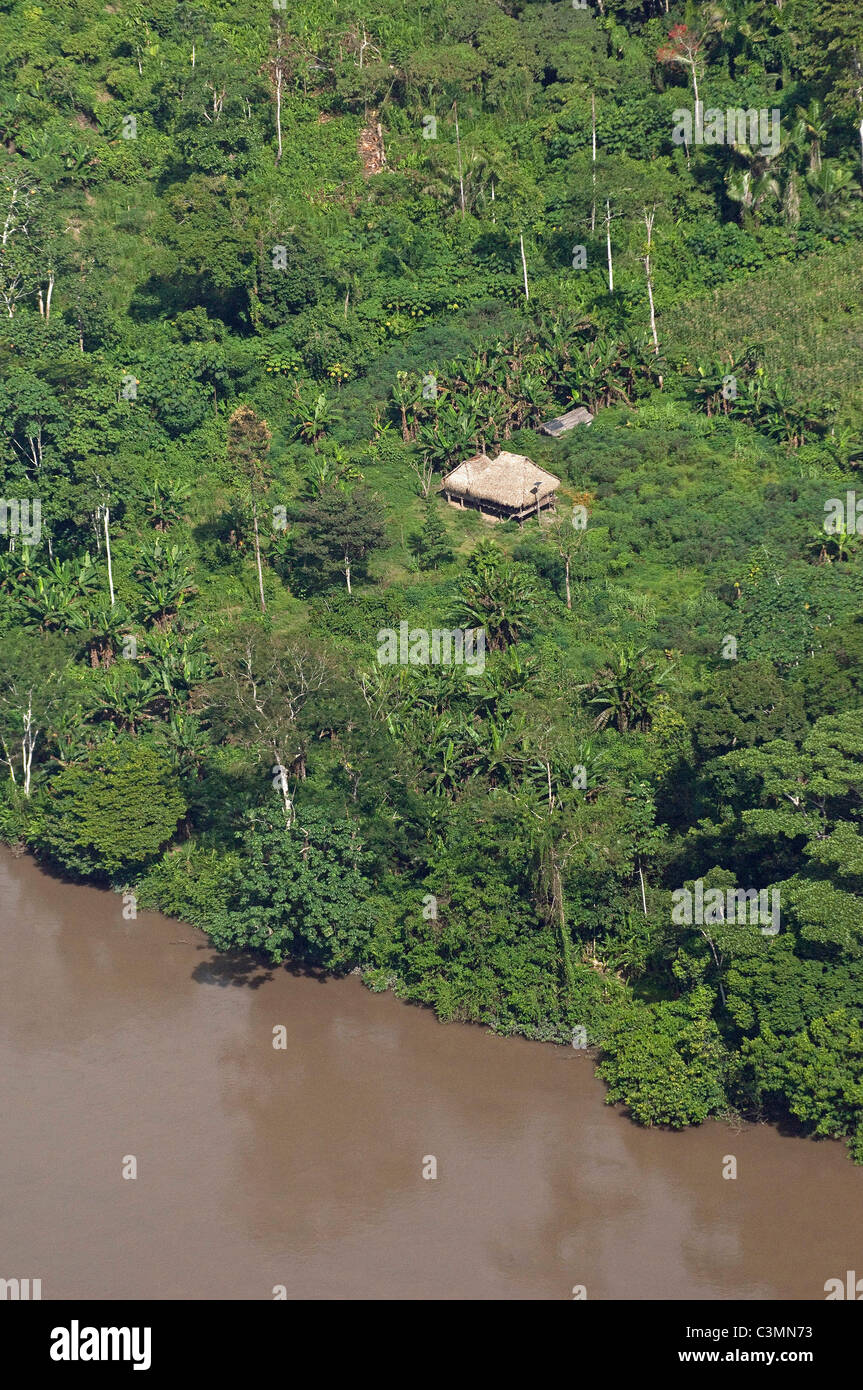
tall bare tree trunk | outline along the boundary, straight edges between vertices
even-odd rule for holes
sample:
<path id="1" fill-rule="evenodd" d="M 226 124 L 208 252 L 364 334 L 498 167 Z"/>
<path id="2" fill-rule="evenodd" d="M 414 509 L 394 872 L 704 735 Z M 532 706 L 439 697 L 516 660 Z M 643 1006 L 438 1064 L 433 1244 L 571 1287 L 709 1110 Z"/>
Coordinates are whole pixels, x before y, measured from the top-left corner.
<path id="1" fill-rule="evenodd" d="M 592 116 L 592 182 L 593 194 L 591 218 L 591 234 L 595 234 L 596 208 L 596 125 L 595 96 L 592 92 L 591 96 Z"/>
<path id="2" fill-rule="evenodd" d="M 14 210 L 19 191 L 17 186 L 12 188 L 12 194 L 7 215 L 4 224 L 2 236 L 2 244 L 5 248 L 14 219 Z"/>
<path id="3" fill-rule="evenodd" d="M 109 531 L 109 508 L 106 502 L 103 511 L 103 521 L 106 546 L 110 599 L 111 608 L 115 605 L 115 596 L 113 583 L 112 562 Z"/>
<path id="4" fill-rule="evenodd" d="M 652 231 L 655 215 L 655 207 L 649 211 L 644 208 L 644 219 L 647 232 L 647 243 L 646 254 L 643 259 L 645 268 L 649 306 L 649 319 L 655 354 L 659 355 L 659 347 L 656 324 L 650 260 L 652 243 Z"/>
<path id="5" fill-rule="evenodd" d="M 24 795 L 29 798 L 30 792 L 33 754 L 38 732 L 33 729 L 32 694 L 31 689 L 28 699 L 28 707 L 23 716 L 23 727 L 22 752 L 24 779 Z"/>
<path id="6" fill-rule="evenodd" d="M 521 232 L 519 236 L 521 257 L 523 269 L 523 276 L 524 288 L 526 300 L 529 300 L 528 276 L 525 252 L 524 247 L 523 235 Z"/>
<path id="7" fill-rule="evenodd" d="M 2 747 L 4 757 L 3 760 L 9 768 L 10 778 L 13 784 L 17 785 L 17 780 L 15 776 L 13 759 L 5 740 L 0 734 L 0 747 Z"/>
<path id="8" fill-rule="evenodd" d="M 289 794 L 286 769 L 283 763 L 277 743 L 273 740 L 272 745 L 274 752 L 278 777 L 278 788 L 282 796 L 287 828 L 293 824 L 293 804 Z"/>
<path id="9" fill-rule="evenodd" d="M 259 588 L 259 592 L 262 612 L 266 612 L 266 605 L 263 585 L 257 507 L 257 499 L 253 500 L 253 521 L 254 541 Z"/>
<path id="10" fill-rule="evenodd" d="M 606 198 L 606 230 L 607 252 L 608 280 L 609 293 L 612 293 L 614 289 L 612 253 L 610 233 L 611 216 L 610 209 L 610 201 Z"/>
<path id="11" fill-rule="evenodd" d="M 460 198 L 461 216 L 465 217 L 465 198 L 464 191 L 462 157 L 460 142 L 460 135 L 457 108 L 457 102 L 453 102 L 453 110 L 454 112 L 458 160 L 459 178 Z"/>

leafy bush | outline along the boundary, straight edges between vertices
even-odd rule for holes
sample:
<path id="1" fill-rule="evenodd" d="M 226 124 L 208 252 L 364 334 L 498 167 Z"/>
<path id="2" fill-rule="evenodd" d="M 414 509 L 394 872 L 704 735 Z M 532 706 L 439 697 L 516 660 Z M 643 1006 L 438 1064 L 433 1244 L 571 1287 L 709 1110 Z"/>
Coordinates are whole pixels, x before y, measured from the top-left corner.
<path id="1" fill-rule="evenodd" d="M 69 872 L 86 877 L 113 878 L 136 871 L 153 859 L 174 835 L 187 807 L 176 773 L 165 757 L 144 740 L 123 739 L 105 744 L 52 779 L 47 790 L 38 828 L 32 837 L 35 846 Z"/>

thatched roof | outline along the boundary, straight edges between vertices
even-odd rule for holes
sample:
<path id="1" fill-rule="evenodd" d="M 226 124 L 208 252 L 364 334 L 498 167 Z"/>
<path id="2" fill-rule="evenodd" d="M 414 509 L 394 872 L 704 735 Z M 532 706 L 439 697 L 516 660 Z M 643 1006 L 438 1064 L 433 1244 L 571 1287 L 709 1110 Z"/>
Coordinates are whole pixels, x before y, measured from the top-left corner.
<path id="1" fill-rule="evenodd" d="M 594 417 L 585 407 L 577 407 L 541 425 L 541 430 L 548 435 L 557 436 L 580 424 L 590 424 Z"/>
<path id="2" fill-rule="evenodd" d="M 478 503 L 484 503 L 520 512 L 551 496 L 561 483 L 559 479 L 535 464 L 526 456 L 501 451 L 493 461 L 485 453 L 465 460 L 443 479 L 443 490 L 455 496 Z"/>

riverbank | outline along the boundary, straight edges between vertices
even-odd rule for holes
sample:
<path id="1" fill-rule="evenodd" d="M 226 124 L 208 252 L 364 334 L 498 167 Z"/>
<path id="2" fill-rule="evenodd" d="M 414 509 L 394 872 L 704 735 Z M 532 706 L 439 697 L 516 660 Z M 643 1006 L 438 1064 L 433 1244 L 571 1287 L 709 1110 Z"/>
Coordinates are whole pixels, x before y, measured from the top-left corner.
<path id="1" fill-rule="evenodd" d="M 291 1298 L 571 1298 L 573 1285 L 586 1285 L 589 1298 L 824 1298 L 823 1284 L 859 1263 L 863 1177 L 838 1144 L 803 1142 L 761 1125 L 735 1131 L 714 1121 L 680 1134 L 638 1128 L 604 1102 L 604 1088 L 585 1054 L 457 1025 L 442 1027 L 431 1013 L 366 990 L 355 977 L 333 979 L 221 957 L 198 931 L 148 911 L 124 921 L 120 896 L 51 879 L 34 861 L 0 849 L 0 896 L 4 950 L 0 1092 L 8 1138 L 2 1240 L 10 1274 L 43 1278 L 43 1298 L 269 1298 L 280 1283 Z M 137 1158 L 137 1179 L 121 1176 L 129 1155 Z M 723 1178 L 729 1154 L 737 1159 L 737 1179 Z M 429 1155 L 437 1159 L 437 1178 L 422 1177 Z"/>

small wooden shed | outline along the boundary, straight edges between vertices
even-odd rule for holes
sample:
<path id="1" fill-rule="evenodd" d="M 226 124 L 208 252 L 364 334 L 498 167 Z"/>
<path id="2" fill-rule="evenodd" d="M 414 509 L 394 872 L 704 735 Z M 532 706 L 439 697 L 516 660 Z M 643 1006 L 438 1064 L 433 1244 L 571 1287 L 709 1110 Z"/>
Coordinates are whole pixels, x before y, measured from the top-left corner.
<path id="1" fill-rule="evenodd" d="M 583 407 L 577 407 L 541 425 L 541 430 L 548 435 L 556 437 L 581 424 L 589 425 L 594 418 L 590 411 Z"/>
<path id="2" fill-rule="evenodd" d="M 556 491 L 561 480 L 535 464 L 524 455 L 501 452 L 493 459 L 482 453 L 462 462 L 443 479 L 441 490 L 447 501 L 454 505 L 475 507 L 484 515 L 498 518 L 522 520 L 532 513 L 538 513 L 545 508 L 554 508 Z"/>

